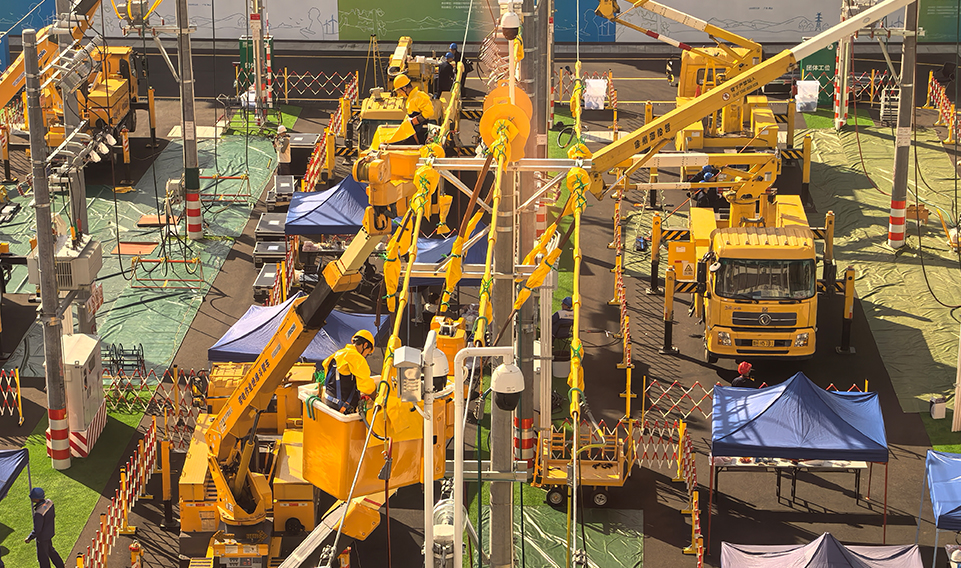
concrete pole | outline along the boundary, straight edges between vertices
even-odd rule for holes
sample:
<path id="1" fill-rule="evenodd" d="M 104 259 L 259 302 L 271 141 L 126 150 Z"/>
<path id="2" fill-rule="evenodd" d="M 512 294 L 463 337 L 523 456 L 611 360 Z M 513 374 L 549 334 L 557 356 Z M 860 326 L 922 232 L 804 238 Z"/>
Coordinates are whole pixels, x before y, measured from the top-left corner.
<path id="1" fill-rule="evenodd" d="M 513 533 L 512 516 L 512 482 L 492 482 L 490 492 L 490 558 L 492 567 L 512 566 L 513 554 L 512 537 Z M 494 252 L 494 266 L 496 274 L 512 274 L 514 266 L 514 212 L 516 208 L 516 175 L 504 173 L 503 190 L 498 217 L 497 239 Z M 491 471 L 507 471 L 511 469 L 513 450 L 511 421 L 513 413 L 504 411 L 492 404 L 490 441 L 491 455 Z M 512 309 L 514 287 L 512 279 L 495 277 L 493 292 L 493 312 L 495 325 L 490 329 L 494 332 L 507 322 Z M 513 333 L 501 338 L 501 345 L 511 345 Z"/>
<path id="2" fill-rule="evenodd" d="M 181 94 L 184 170 L 184 186 L 185 190 L 187 235 L 190 240 L 201 240 L 203 236 L 203 223 L 200 196 L 199 163 L 197 147 L 195 115 L 194 86 L 191 45 L 189 33 L 188 0 L 177 0 L 176 11 L 178 34 L 178 60 Z"/>
<path id="3" fill-rule="evenodd" d="M 69 176 L 68 188 L 70 205 L 70 217 L 73 221 L 79 234 L 88 232 L 88 218 L 86 202 L 85 181 L 85 174 L 82 168 L 71 169 Z M 79 111 L 79 102 L 76 94 L 63 90 L 61 94 L 63 101 L 63 121 L 65 136 L 78 127 L 81 122 Z M 77 296 L 78 323 L 80 333 L 96 334 L 96 325 L 95 316 L 87 311 L 85 301 L 89 296 L 89 292 L 83 291 Z M 66 15 L 71 13 L 71 0 L 56 0 L 56 7 L 58 15 Z M 72 34 L 59 34 L 58 39 L 58 44 L 61 51 L 69 48 L 73 41 Z M 66 331 L 73 334 L 72 325 Z"/>
<path id="4" fill-rule="evenodd" d="M 513 533 L 512 512 L 512 484 L 508 482 L 492 482 L 490 486 L 490 559 L 492 567 L 512 566 L 513 553 L 512 538 Z M 515 262 L 515 245 L 518 174 L 504 173 L 502 183 L 502 194 L 497 223 L 497 239 L 494 251 L 494 267 L 496 275 L 513 274 Z M 490 442 L 491 454 L 490 466 L 492 471 L 509 471 L 513 462 L 512 413 L 503 411 L 492 405 Z M 513 279 L 495 277 L 493 288 L 493 316 L 495 324 L 490 330 L 495 331 L 507 322 L 512 310 L 514 290 Z M 515 101 L 516 63 L 512 42 L 508 42 L 509 50 L 509 90 L 511 103 Z M 511 344 L 515 336 L 514 332 L 501 338 L 501 345 Z"/>
<path id="5" fill-rule="evenodd" d="M 896 249 L 904 246 L 908 171 L 910 159 L 910 145 L 914 106 L 915 60 L 917 41 L 916 35 L 918 18 L 918 2 L 913 2 L 905 8 L 905 36 L 902 43 L 901 80 L 895 146 L 894 177 L 891 199 L 888 245 Z"/>
<path id="6" fill-rule="evenodd" d="M 466 403 L 464 395 L 464 362 L 469 357 L 499 357 L 508 362 L 507 358 L 513 355 L 510 347 L 469 347 L 459 351 L 454 357 L 454 407 L 455 411 L 454 432 L 454 529 L 453 566 L 459 568 L 463 567 L 463 535 L 465 526 L 464 511 L 464 485 L 465 481 L 464 468 L 464 453 L 465 441 L 463 416 L 465 411 Z M 496 565 L 491 557 L 492 565 Z"/>
<path id="7" fill-rule="evenodd" d="M 262 8 L 258 0 L 251 0 L 249 7 L 249 15 L 251 39 L 251 45 L 253 52 L 254 75 L 253 79 L 255 87 L 256 105 L 256 112 L 258 122 L 261 117 L 261 112 L 266 112 L 265 97 L 262 89 L 263 83 L 261 54 L 263 53 L 263 18 Z"/>
<path id="8" fill-rule="evenodd" d="M 22 38 L 26 78 L 27 108 L 30 130 L 30 144 L 37 231 L 37 253 L 41 278 L 41 321 L 43 329 L 48 413 L 51 436 L 50 446 L 53 467 L 59 470 L 68 469 L 71 464 L 69 444 L 69 431 L 66 412 L 66 399 L 62 365 L 61 323 L 58 316 L 59 298 L 54 258 L 55 244 L 50 206 L 50 196 L 45 165 L 47 150 L 45 138 L 46 131 L 40 101 L 40 80 L 35 29 L 23 30 Z"/>
<path id="9" fill-rule="evenodd" d="M 531 157 L 546 158 L 547 108 L 548 74 L 538 71 L 546 68 L 547 36 L 549 14 L 548 9 L 549 0 L 540 0 L 536 10 L 534 0 L 523 0 L 522 10 L 524 17 L 525 56 L 521 63 L 521 75 L 523 83 L 530 86 L 525 90 L 531 92 L 534 111 L 532 132 L 527 141 L 525 155 Z M 535 378 L 533 370 L 533 351 L 537 312 L 532 298 L 523 306 L 518 314 L 519 324 L 516 347 L 518 355 L 518 365 L 525 378 L 525 388 L 514 419 L 514 436 L 517 440 L 514 459 L 524 460 L 533 457 L 533 444 L 536 438 L 533 431 Z M 520 211 L 520 221 L 518 228 L 517 262 L 521 262 L 533 245 L 536 237 L 536 222 L 534 208 Z M 518 203 L 525 203 L 536 192 L 534 172 L 523 172 L 521 176 Z M 545 349 L 542 345 L 540 356 L 544 355 Z"/>
<path id="10" fill-rule="evenodd" d="M 85 191 L 85 180 L 83 169 L 77 168 L 70 176 L 69 191 L 71 210 L 71 217 L 79 233 L 88 233 L 88 222 Z M 63 103 L 65 136 L 78 127 L 81 122 L 79 111 L 79 103 L 76 93 L 71 93 L 63 89 L 61 93 Z M 69 22 L 65 17 L 71 13 L 72 0 L 56 0 L 56 7 L 58 16 L 63 17 Z M 58 44 L 61 52 L 71 47 L 74 38 L 69 34 L 59 34 L 58 39 Z M 73 24 L 67 23 L 68 28 Z"/>

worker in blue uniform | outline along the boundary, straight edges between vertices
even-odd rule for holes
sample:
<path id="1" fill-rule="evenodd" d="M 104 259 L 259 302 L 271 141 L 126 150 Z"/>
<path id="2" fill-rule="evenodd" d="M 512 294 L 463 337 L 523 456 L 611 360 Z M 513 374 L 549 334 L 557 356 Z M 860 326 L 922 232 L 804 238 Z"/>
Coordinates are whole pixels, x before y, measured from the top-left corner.
<path id="1" fill-rule="evenodd" d="M 45 497 L 44 489 L 36 486 L 28 493 L 33 504 L 33 529 L 24 542 L 28 543 L 36 538 L 37 554 L 40 568 L 49 568 L 51 561 L 56 568 L 64 568 L 64 562 L 53 547 L 52 540 L 55 534 L 55 511 L 53 502 Z"/>
<path id="2" fill-rule="evenodd" d="M 352 342 L 325 359 L 321 364 L 325 377 L 324 400 L 328 407 L 349 415 L 355 411 L 361 396 L 372 396 L 376 389 L 376 384 L 372 378 L 366 358 L 374 352 L 374 336 L 369 330 L 361 329 L 353 335 Z"/>

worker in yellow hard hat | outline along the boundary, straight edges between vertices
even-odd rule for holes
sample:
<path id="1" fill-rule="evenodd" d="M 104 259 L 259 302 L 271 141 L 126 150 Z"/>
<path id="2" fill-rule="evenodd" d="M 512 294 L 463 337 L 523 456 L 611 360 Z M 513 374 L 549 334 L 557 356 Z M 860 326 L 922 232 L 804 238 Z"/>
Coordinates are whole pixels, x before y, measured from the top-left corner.
<path id="1" fill-rule="evenodd" d="M 374 336 L 369 330 L 361 329 L 353 335 L 352 342 L 325 359 L 321 364 L 325 375 L 325 388 L 324 401 L 328 406 L 345 414 L 349 414 L 355 411 L 361 396 L 372 396 L 376 389 L 376 384 L 372 378 L 366 358 L 374 352 Z"/>
<path id="2" fill-rule="evenodd" d="M 404 73 L 395 77 L 393 83 L 394 90 L 397 96 L 406 97 L 406 110 L 408 114 L 408 120 L 413 128 L 415 134 L 398 143 L 402 145 L 422 145 L 426 143 L 427 137 L 427 126 L 428 121 L 436 119 L 435 110 L 432 100 L 428 94 L 413 86 L 409 77 Z"/>

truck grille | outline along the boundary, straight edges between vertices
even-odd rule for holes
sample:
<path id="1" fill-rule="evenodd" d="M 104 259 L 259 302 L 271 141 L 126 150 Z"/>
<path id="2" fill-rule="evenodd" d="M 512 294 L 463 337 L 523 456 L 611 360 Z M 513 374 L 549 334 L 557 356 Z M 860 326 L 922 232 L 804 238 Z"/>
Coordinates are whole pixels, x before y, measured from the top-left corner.
<path id="1" fill-rule="evenodd" d="M 797 314 L 788 312 L 747 312 L 739 311 L 732 314 L 732 324 L 735 326 L 762 326 L 766 327 L 777 326 L 796 326 L 797 320 Z M 766 319 L 769 317 L 771 321 L 761 321 Z"/>

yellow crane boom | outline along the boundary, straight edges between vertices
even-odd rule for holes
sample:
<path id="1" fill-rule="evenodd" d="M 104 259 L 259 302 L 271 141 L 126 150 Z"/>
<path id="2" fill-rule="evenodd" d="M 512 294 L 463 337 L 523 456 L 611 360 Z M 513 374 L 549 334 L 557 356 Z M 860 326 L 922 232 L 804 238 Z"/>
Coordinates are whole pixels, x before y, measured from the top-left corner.
<path id="1" fill-rule="evenodd" d="M 911 0 L 885 0 L 859 14 L 832 27 L 818 35 L 792 48 L 782 52 L 692 100 L 687 104 L 676 108 L 596 152 L 592 157 L 590 191 L 599 198 L 605 193 L 606 187 L 603 177 L 605 173 L 616 167 L 624 168 L 622 175 L 627 176 L 646 164 L 648 160 L 668 143 L 677 130 L 695 122 L 733 102 L 741 99 L 762 86 L 794 68 L 801 59 L 845 36 L 852 35 L 858 30 L 911 3 Z M 642 154 L 638 159 L 630 160 L 636 154 Z"/>
<path id="2" fill-rule="evenodd" d="M 0 108 L 4 107 L 16 97 L 25 86 L 25 74 L 23 54 L 21 53 L 0 77 Z M 70 33 L 75 40 L 81 39 L 90 26 L 94 15 L 100 6 L 102 0 L 78 0 L 71 9 L 71 19 L 75 22 Z M 37 35 L 37 44 L 39 56 L 39 66 L 42 70 L 58 54 L 58 43 L 56 34 L 51 33 L 54 26 L 50 25 L 40 30 Z"/>

